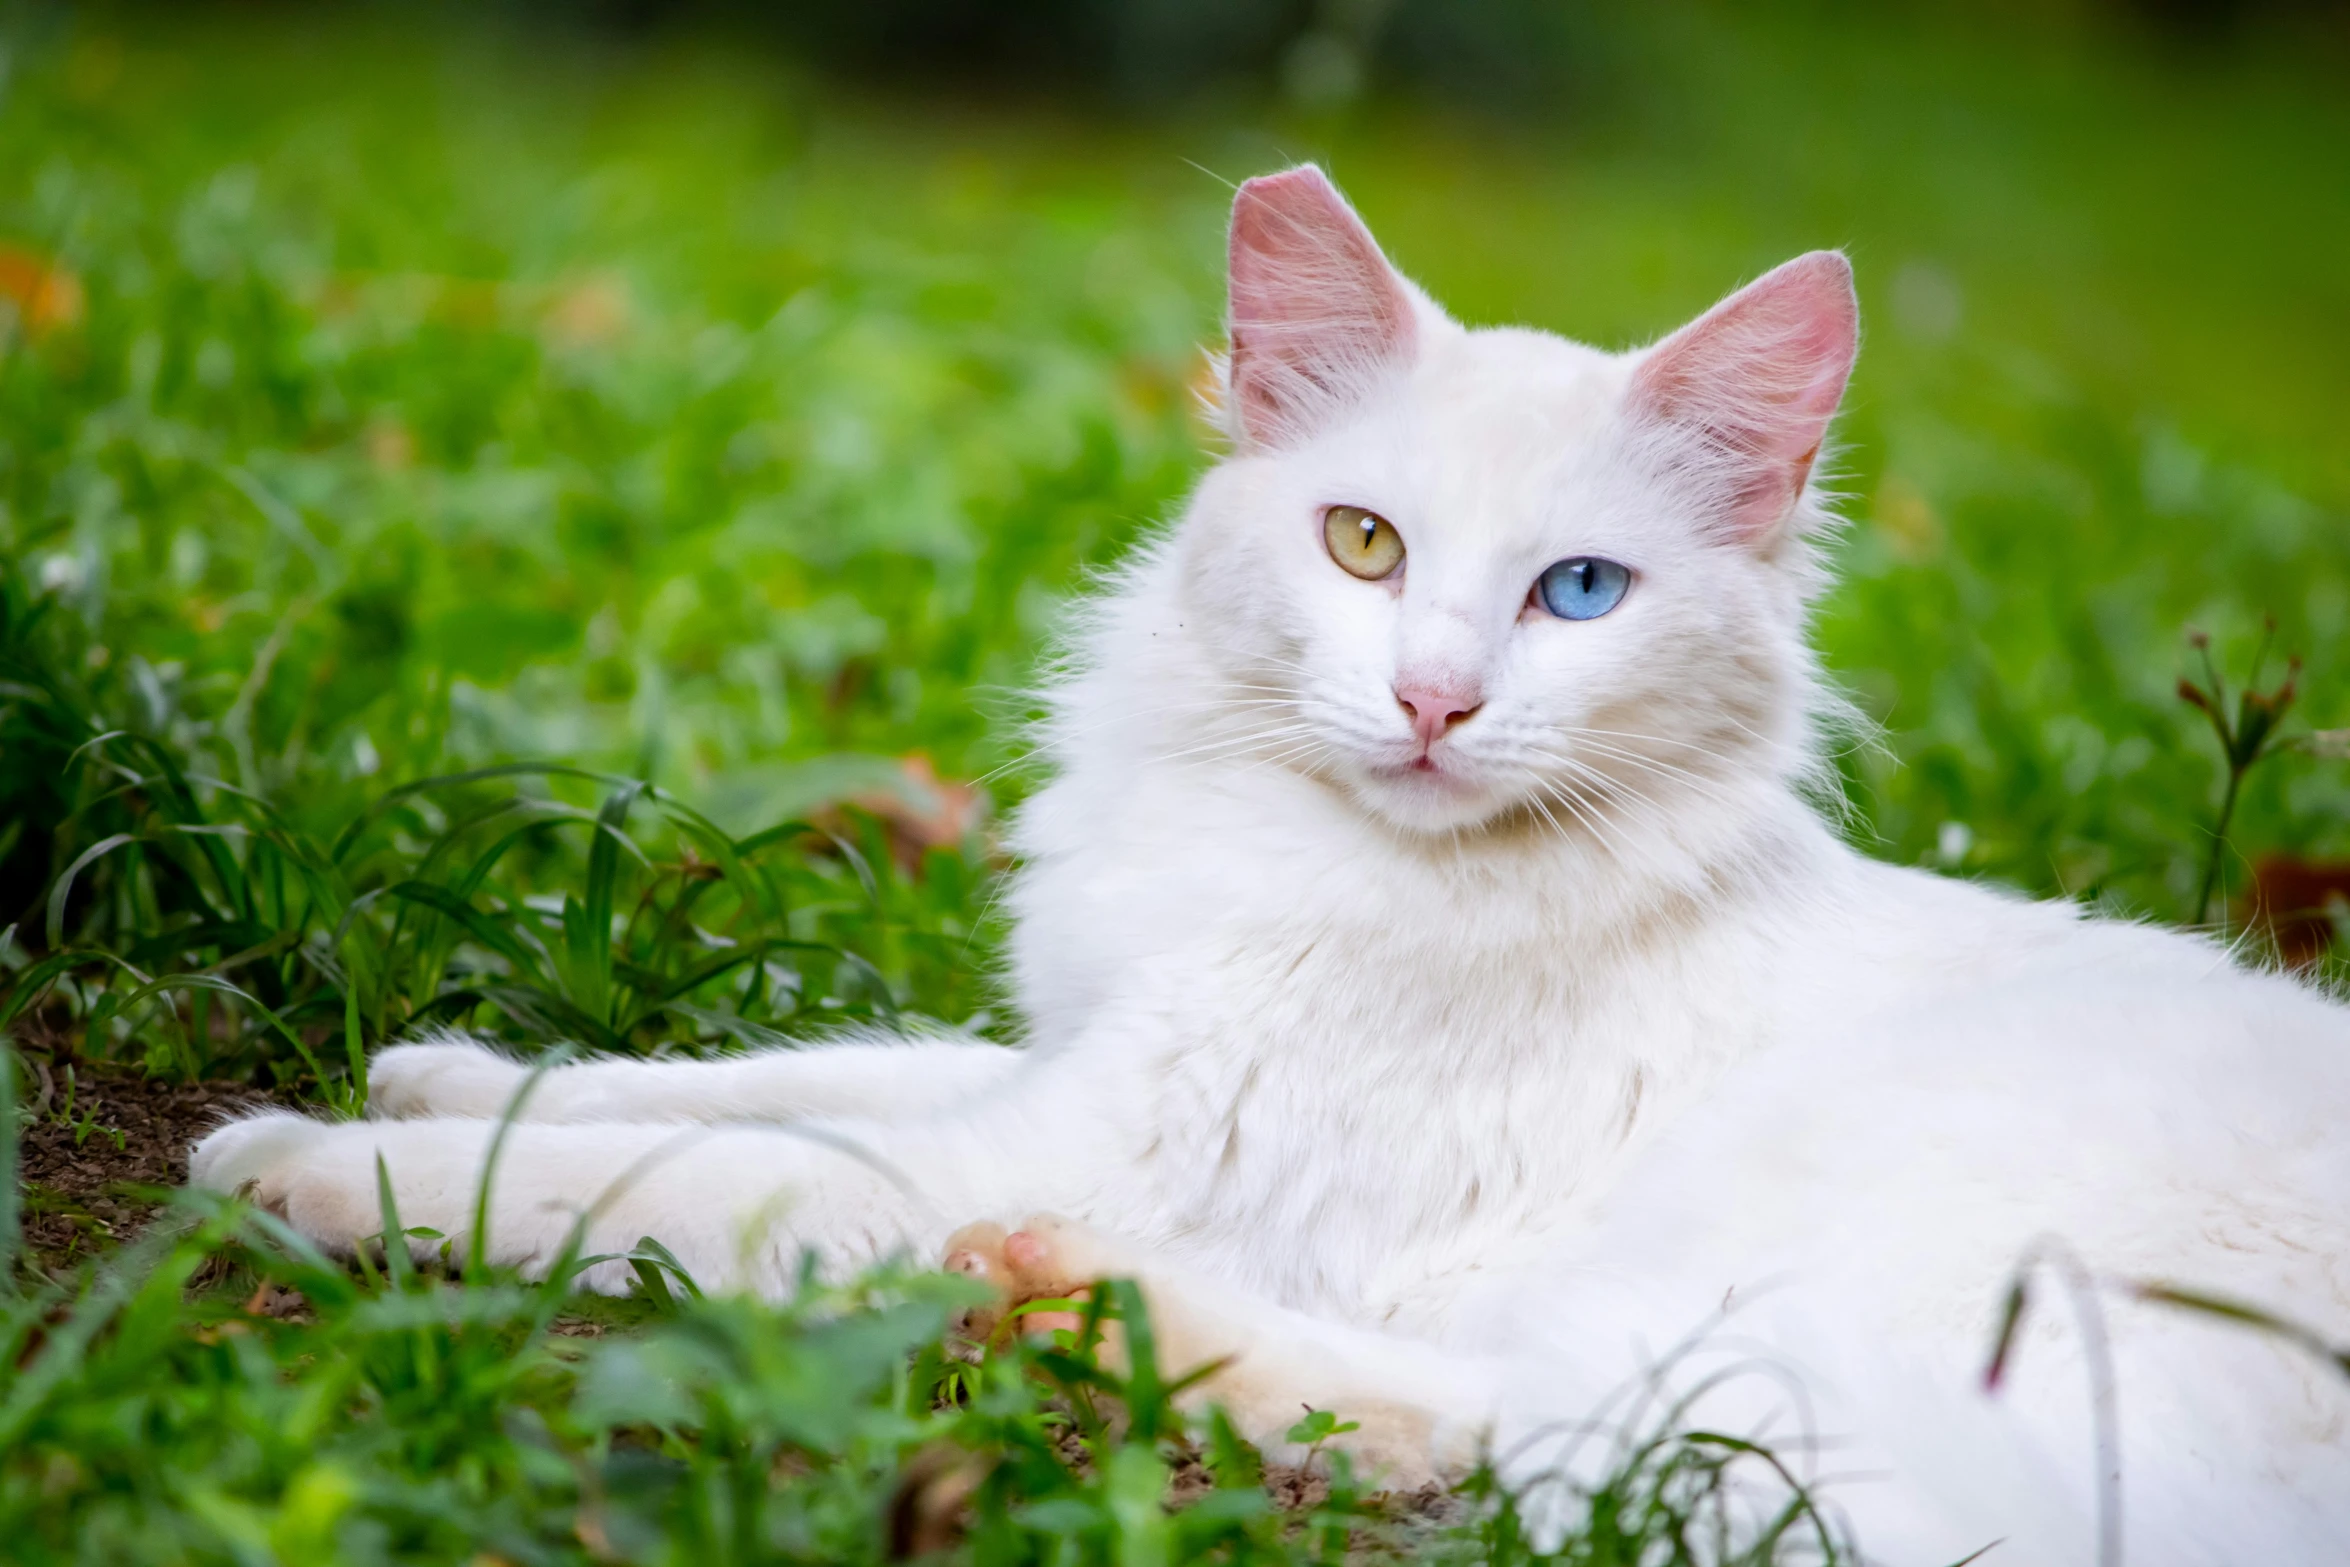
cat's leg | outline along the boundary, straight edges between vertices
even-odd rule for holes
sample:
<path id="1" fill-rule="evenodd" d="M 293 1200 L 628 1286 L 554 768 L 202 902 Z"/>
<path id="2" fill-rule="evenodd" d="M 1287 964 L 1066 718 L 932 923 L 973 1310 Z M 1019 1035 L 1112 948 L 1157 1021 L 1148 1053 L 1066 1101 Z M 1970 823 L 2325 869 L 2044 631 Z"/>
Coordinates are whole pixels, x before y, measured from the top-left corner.
<path id="1" fill-rule="evenodd" d="M 530 1121 L 678 1123 L 777 1122 L 833 1116 L 896 1120 L 929 1114 L 975 1098 L 1005 1082 L 1024 1058 L 1016 1051 L 976 1041 L 862 1038 L 699 1061 L 593 1058 L 553 1068 L 540 1076 L 518 1116 Z M 386 1048 L 369 1063 L 370 1114 L 380 1118 L 453 1117 L 491 1119 L 501 1117 L 528 1075 L 529 1067 L 470 1039 L 452 1035 Z"/>
<path id="2" fill-rule="evenodd" d="M 1039 1214 L 1009 1233 L 999 1224 L 968 1225 L 947 1240 L 945 1267 L 995 1285 L 1006 1307 L 1035 1300 L 1082 1296 L 1101 1279 L 1134 1280 L 1147 1305 L 1160 1371 L 1171 1380 L 1208 1364 L 1218 1369 L 1183 1395 L 1190 1406 L 1219 1405 L 1240 1433 L 1272 1458 L 1294 1461 L 1304 1454 L 1286 1435 L 1311 1410 L 1325 1410 L 1356 1429 L 1329 1438 L 1379 1483 L 1402 1489 L 1461 1475 L 1476 1463 L 1500 1401 L 1504 1376 L 1500 1361 L 1452 1352 L 1430 1343 L 1318 1319 L 1167 1265 L 1133 1246 L 1074 1221 Z M 1056 1311 L 1021 1319 L 1027 1327 L 1074 1325 Z M 996 1326 L 993 1313 L 978 1313 L 966 1328 L 982 1338 Z M 1106 1349 L 1122 1357 L 1123 1337 L 1112 1327 Z"/>
<path id="3" fill-rule="evenodd" d="M 951 1226 L 941 1214 L 1018 1202 L 1029 1192 L 1083 1190 L 1053 1158 L 1070 1150 L 1014 1115 L 998 1114 L 907 1131 L 873 1123 L 808 1123 L 805 1127 L 514 1123 L 506 1128 L 489 1192 L 486 1256 L 495 1263 L 543 1275 L 583 1222 L 582 1254 L 625 1253 L 648 1235 L 667 1247 L 703 1287 L 788 1294 L 807 1250 L 836 1278 L 894 1253 L 931 1257 Z M 402 1227 L 440 1231 L 461 1258 L 471 1252 L 477 1197 L 498 1123 L 477 1118 L 330 1123 L 278 1111 L 231 1123 L 199 1142 L 191 1157 L 191 1183 L 223 1192 L 244 1192 L 328 1249 L 345 1253 L 382 1230 L 377 1161 L 389 1176 Z M 590 1289 L 624 1290 L 631 1272 L 624 1264 L 607 1263 L 582 1277 Z"/>

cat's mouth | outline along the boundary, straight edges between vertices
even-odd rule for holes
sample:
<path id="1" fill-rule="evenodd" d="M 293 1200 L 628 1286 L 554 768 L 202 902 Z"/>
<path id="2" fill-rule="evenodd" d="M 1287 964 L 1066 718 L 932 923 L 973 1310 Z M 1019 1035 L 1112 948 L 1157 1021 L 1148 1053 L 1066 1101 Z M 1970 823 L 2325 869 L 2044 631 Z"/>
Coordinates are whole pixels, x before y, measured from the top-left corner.
<path id="1" fill-rule="evenodd" d="M 1419 789 L 1432 786 L 1448 796 L 1470 791 L 1474 787 L 1467 768 L 1463 767 L 1457 758 L 1450 758 L 1433 751 L 1423 751 L 1407 759 L 1376 768 L 1377 772 L 1391 782 Z"/>
<path id="2" fill-rule="evenodd" d="M 1356 783 L 1363 804 L 1399 826 L 1422 832 L 1440 832 L 1467 827 L 1491 816 L 1506 803 L 1494 798 L 1480 768 L 1440 746 L 1433 752 L 1396 754 L 1374 761 L 1366 757 Z"/>

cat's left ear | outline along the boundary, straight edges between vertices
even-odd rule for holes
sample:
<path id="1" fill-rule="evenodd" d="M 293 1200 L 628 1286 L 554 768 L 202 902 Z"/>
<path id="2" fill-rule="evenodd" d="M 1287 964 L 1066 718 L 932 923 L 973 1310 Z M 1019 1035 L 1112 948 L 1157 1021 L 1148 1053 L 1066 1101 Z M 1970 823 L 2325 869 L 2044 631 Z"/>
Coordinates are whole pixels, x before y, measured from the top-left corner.
<path id="1" fill-rule="evenodd" d="M 1634 418 L 1668 431 L 1665 451 L 1711 498 L 1724 531 L 1739 542 L 1762 543 L 1783 523 L 1801 494 L 1848 379 L 1857 349 L 1857 307 L 1849 262 L 1839 253 L 1819 250 L 1786 262 L 1649 350 L 1634 375 L 1627 408 Z"/>

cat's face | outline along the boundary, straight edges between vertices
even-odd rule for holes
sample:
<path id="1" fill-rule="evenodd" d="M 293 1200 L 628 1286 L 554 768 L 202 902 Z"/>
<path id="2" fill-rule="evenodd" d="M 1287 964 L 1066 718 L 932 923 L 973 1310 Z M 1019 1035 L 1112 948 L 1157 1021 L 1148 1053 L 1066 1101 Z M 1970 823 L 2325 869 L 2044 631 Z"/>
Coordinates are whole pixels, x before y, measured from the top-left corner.
<path id="1" fill-rule="evenodd" d="M 1408 830 L 1451 832 L 1514 814 L 1607 830 L 1740 767 L 1773 766 L 1754 752 L 1796 745 L 1809 668 L 1801 636 L 1809 557 L 1800 539 L 1809 469 L 1852 360 L 1852 294 L 1842 258 L 1818 254 L 1789 264 L 1651 351 L 1614 356 L 1531 331 L 1464 331 L 1391 271 L 1329 184 L 1310 168 L 1249 183 L 1236 206 L 1229 411 L 1238 450 L 1204 484 L 1182 538 L 1186 606 L 1233 691 L 1234 710 L 1265 732 L 1264 755 L 1335 781 L 1371 811 Z"/>

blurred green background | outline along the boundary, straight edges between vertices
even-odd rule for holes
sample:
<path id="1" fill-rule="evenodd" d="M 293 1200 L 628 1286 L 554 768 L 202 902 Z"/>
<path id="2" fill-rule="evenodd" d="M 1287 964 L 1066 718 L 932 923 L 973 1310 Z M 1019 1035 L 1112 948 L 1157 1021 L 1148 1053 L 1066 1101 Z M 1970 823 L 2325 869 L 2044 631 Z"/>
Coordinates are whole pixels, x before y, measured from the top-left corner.
<path id="1" fill-rule="evenodd" d="M 2194 627 L 2239 676 L 2272 616 L 2271 684 L 2288 652 L 2307 660 L 2288 733 L 2350 725 L 2350 106 L 2340 17 L 2306 9 L 1447 4 L 890 3 L 864 8 L 608 6 L 17 9 L 0 37 L 0 518 L 13 660 L 45 670 L 72 723 L 16 728 L 1 753 L 0 910 L 18 967 L 43 950 L 43 902 L 102 816 L 66 732 L 135 731 L 325 839 L 389 787 L 471 766 L 540 758 L 646 777 L 738 834 L 858 798 L 894 823 L 933 967 L 891 972 L 901 1003 L 961 1017 L 982 1003 L 986 890 L 990 817 L 1018 800 L 1021 697 L 1071 595 L 1175 507 L 1210 455 L 1190 389 L 1216 328 L 1226 183 L 1304 157 L 1326 161 L 1402 265 L 1469 322 L 1526 322 L 1611 346 L 1645 341 L 1792 252 L 1837 244 L 1857 263 L 1867 331 L 1838 464 L 1852 522 L 1819 624 L 1831 668 L 1877 727 L 1844 755 L 1858 841 L 1887 856 L 2188 919 L 2225 770 L 2204 719 L 2176 696 Z M 2350 853 L 2350 765 L 2293 751 L 2255 771 L 2232 838 L 2231 892 L 2249 855 Z M 155 891 L 60 900 L 60 937 L 113 951 L 176 914 Z"/>

